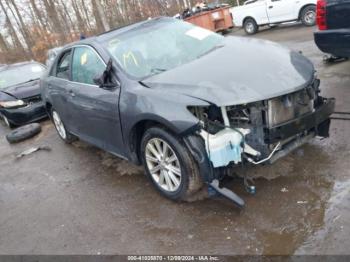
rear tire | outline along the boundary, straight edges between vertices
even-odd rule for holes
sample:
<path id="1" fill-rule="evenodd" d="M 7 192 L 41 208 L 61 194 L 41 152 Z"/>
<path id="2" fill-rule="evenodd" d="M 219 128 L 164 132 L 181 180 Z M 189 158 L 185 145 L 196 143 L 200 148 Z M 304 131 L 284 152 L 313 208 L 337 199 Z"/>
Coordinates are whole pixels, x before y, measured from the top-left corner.
<path id="1" fill-rule="evenodd" d="M 152 127 L 146 131 L 142 139 L 140 151 L 143 164 L 147 175 L 156 189 L 164 196 L 172 200 L 181 200 L 185 201 L 190 200 L 193 195 L 201 189 L 203 185 L 196 162 L 191 155 L 189 151 L 180 138 L 176 137 L 166 130 L 159 127 Z"/>
<path id="2" fill-rule="evenodd" d="M 314 6 L 306 6 L 301 12 L 301 22 L 306 26 L 314 26 L 316 23 L 316 7 Z"/>
<path id="3" fill-rule="evenodd" d="M 244 21 L 244 25 L 243 26 L 246 33 L 246 34 L 251 35 L 255 34 L 257 33 L 259 28 L 255 20 L 251 18 L 249 18 Z"/>
<path id="4" fill-rule="evenodd" d="M 60 114 L 59 116 L 58 112 L 53 109 L 51 109 L 51 118 L 58 134 L 60 138 L 64 141 L 69 144 L 77 140 L 77 137 L 72 134 L 68 131 L 67 131 L 63 122 L 61 119 Z"/>

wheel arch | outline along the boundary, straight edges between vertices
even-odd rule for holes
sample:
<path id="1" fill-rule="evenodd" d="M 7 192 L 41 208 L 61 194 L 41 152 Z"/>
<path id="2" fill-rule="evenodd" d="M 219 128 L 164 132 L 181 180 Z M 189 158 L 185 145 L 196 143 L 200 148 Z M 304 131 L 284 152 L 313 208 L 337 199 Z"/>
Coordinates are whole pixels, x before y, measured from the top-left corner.
<path id="1" fill-rule="evenodd" d="M 53 107 L 52 103 L 51 103 L 48 101 L 45 102 L 45 108 L 48 116 L 52 121 L 51 111 Z"/>
<path id="2" fill-rule="evenodd" d="M 316 5 L 311 3 L 309 3 L 304 5 L 300 8 L 298 16 L 298 20 L 301 20 L 301 16 L 304 9 L 310 6 L 312 6 L 316 8 Z"/>
<path id="3" fill-rule="evenodd" d="M 257 24 L 256 18 L 255 20 L 252 16 L 247 16 L 243 19 L 242 26 L 244 26 L 244 25 L 246 21 L 246 20 L 251 19 Z"/>
<path id="4" fill-rule="evenodd" d="M 174 125 L 165 119 L 158 117 L 149 117 L 147 118 L 141 119 L 133 124 L 128 133 L 127 138 L 127 143 L 129 148 L 131 159 L 130 159 L 133 163 L 137 164 L 141 164 L 140 151 L 140 147 L 142 138 L 145 133 L 149 128 L 157 126 L 166 130 L 174 135 L 180 135 L 181 133 Z"/>

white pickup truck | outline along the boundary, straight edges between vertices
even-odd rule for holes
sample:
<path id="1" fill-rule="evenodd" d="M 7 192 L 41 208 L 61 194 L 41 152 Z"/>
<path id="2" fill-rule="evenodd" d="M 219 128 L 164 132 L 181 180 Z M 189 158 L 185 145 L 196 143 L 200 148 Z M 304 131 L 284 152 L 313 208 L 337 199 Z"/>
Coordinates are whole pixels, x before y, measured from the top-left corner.
<path id="1" fill-rule="evenodd" d="M 304 25 L 309 26 L 315 25 L 316 19 L 316 6 L 317 0 L 248 0 L 243 5 L 231 8 L 231 11 L 233 18 L 234 25 L 238 27 L 243 27 L 247 34 L 254 34 L 259 30 L 259 26 L 270 25 L 270 26 L 281 23 L 295 21 L 301 21 Z"/>

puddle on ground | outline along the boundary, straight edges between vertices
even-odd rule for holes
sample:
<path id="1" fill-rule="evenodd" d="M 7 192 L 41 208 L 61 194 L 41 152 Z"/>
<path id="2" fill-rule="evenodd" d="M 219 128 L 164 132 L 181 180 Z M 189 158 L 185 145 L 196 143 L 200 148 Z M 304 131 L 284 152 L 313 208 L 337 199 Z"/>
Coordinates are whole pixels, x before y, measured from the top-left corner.
<path id="1" fill-rule="evenodd" d="M 252 196 L 243 191 L 241 182 L 234 180 L 228 187 L 232 189 L 246 201 L 246 209 L 240 210 L 227 200 L 207 199 L 190 203 L 174 203 L 159 196 L 143 176 L 134 176 L 138 174 L 143 174 L 143 169 L 133 165 L 110 154 L 80 142 L 74 143 L 76 149 L 86 151 L 88 156 L 96 163 L 91 165 L 97 173 L 104 174 L 113 192 L 119 190 L 118 197 L 123 196 L 128 212 L 127 216 L 137 218 L 137 225 L 141 233 L 153 239 L 159 239 L 160 245 L 166 251 L 168 240 L 167 235 L 171 232 L 173 239 L 172 244 L 176 244 L 178 249 L 188 250 L 189 241 L 197 239 L 206 239 L 200 248 L 212 248 L 223 254 L 227 254 L 236 250 L 240 250 L 241 254 L 254 254 L 277 255 L 293 254 L 296 250 L 309 241 L 310 236 L 314 236 L 318 239 L 324 237 L 319 233 L 336 218 L 328 218 L 328 210 L 334 203 L 345 196 L 341 193 L 335 196 L 333 192 L 340 186 L 335 181 L 335 177 L 346 176 L 345 172 L 350 169 L 348 158 L 349 151 L 342 141 L 347 137 L 334 131 L 343 127 L 338 125 L 332 130 L 338 139 L 337 143 L 333 139 L 323 140 L 316 140 L 296 150 L 286 157 L 271 165 L 250 168 L 245 171 L 248 176 L 254 178 L 258 194 Z M 158 208 L 148 209 L 149 203 Z M 189 239 L 185 241 L 179 241 L 185 237 Z M 344 189 L 349 186 L 340 184 Z M 333 174 L 334 170 L 338 170 L 338 174 Z M 333 157 L 337 152 L 337 158 Z M 138 197 L 142 192 L 142 198 Z"/>
<path id="2" fill-rule="evenodd" d="M 296 249 L 302 245 L 307 237 L 321 229 L 325 223 L 325 215 L 327 208 L 327 204 L 332 192 L 334 185 L 332 177 L 332 170 L 337 164 L 330 152 L 326 152 L 321 146 L 319 141 L 313 143 L 307 144 L 291 153 L 291 154 L 272 165 L 254 167 L 243 172 L 248 176 L 254 179 L 258 192 L 254 198 L 243 197 L 247 200 L 247 208 L 244 215 L 237 219 L 240 220 L 244 217 L 250 218 L 252 226 L 254 225 L 256 230 L 254 234 L 256 241 L 256 245 L 250 245 L 251 248 L 258 250 L 258 253 L 266 255 L 278 255 L 293 254 Z M 245 220 L 239 222 L 239 227 L 244 227 Z"/>
<path id="3" fill-rule="evenodd" d="M 350 180 L 345 181 L 336 181 L 334 185 L 332 194 L 327 204 L 327 208 L 324 219 L 324 226 L 307 238 L 303 244 L 296 252 L 298 254 L 318 254 L 322 252 L 324 254 L 348 254 L 349 250 L 348 251 L 349 234 L 348 234 L 350 214 L 349 204 L 350 200 Z"/>

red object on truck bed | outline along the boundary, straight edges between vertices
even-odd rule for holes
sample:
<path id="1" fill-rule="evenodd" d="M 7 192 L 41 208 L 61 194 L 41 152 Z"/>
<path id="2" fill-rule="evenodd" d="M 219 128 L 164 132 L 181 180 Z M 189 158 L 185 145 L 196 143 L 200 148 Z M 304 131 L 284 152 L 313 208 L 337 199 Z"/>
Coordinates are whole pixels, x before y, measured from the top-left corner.
<path id="1" fill-rule="evenodd" d="M 185 19 L 184 20 L 188 22 L 209 30 L 216 32 L 223 31 L 229 29 L 233 27 L 233 22 L 232 17 L 230 11 L 229 12 L 230 7 L 228 6 L 229 7 L 224 7 L 212 10 L 199 13 Z"/>

